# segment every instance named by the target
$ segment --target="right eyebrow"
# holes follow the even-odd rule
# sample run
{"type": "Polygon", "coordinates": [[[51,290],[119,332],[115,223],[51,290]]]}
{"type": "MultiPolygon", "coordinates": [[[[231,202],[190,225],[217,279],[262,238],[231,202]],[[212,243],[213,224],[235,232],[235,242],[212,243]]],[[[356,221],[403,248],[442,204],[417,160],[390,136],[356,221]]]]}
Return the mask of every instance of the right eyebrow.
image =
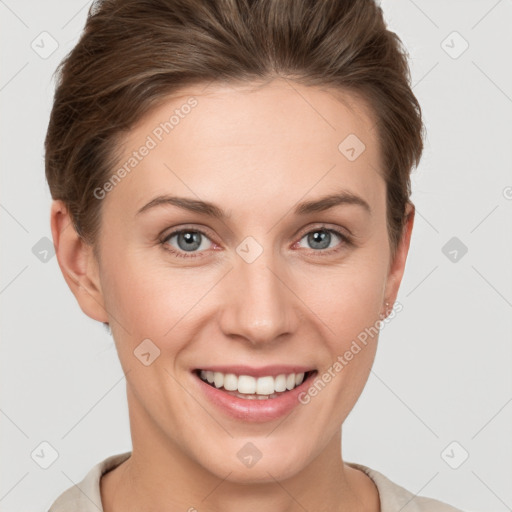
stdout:
{"type": "Polygon", "coordinates": [[[229,217],[222,209],[212,203],[204,201],[181,197],[166,195],[161,195],[156,197],[137,211],[136,216],[155,207],[162,205],[173,205],[183,209],[213,217],[222,220],[229,217]]]}

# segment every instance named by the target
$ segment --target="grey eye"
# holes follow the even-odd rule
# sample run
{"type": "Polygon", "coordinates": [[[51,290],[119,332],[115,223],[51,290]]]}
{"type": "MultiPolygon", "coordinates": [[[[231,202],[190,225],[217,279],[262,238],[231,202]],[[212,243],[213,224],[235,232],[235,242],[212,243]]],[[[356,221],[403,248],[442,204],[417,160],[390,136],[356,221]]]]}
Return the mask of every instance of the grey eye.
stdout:
{"type": "Polygon", "coordinates": [[[204,242],[209,240],[207,236],[199,231],[191,230],[180,230],[172,233],[163,241],[182,251],[189,252],[194,252],[200,249],[207,249],[208,247],[204,247],[204,242]],[[171,244],[171,240],[176,238],[177,246],[175,244],[171,244]]]}
{"type": "Polygon", "coordinates": [[[308,244],[310,248],[315,249],[321,250],[329,248],[333,239],[333,234],[335,237],[342,238],[334,232],[330,230],[324,229],[316,229],[305,235],[301,240],[306,239],[308,244]]]}

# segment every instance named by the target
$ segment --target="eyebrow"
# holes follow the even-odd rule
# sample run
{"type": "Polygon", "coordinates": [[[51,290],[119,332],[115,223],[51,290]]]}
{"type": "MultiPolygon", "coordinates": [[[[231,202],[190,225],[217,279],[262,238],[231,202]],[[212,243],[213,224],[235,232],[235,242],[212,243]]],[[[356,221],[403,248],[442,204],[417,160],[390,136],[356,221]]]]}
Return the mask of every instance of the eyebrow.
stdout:
{"type": "MultiPolygon", "coordinates": [[[[347,190],[343,190],[337,193],[325,196],[318,199],[300,203],[295,207],[293,211],[295,215],[305,215],[313,213],[325,211],[339,205],[357,205],[362,207],[368,214],[372,215],[372,210],[369,204],[361,197],[347,190]]],[[[230,217],[221,208],[210,202],[168,195],[161,195],[156,197],[137,211],[136,215],[140,214],[161,205],[172,205],[189,211],[198,213],[222,220],[230,217]]]]}

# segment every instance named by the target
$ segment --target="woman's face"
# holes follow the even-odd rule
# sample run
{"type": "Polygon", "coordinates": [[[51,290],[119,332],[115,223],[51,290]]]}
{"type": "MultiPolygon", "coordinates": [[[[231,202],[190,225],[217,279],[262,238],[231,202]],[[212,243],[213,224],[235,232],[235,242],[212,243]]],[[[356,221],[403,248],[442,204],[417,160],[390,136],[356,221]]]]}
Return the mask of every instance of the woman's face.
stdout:
{"type": "Polygon", "coordinates": [[[391,259],[386,226],[386,187],[379,171],[381,164],[375,124],[362,102],[346,94],[350,109],[331,92],[276,80],[261,87],[213,85],[187,89],[150,113],[124,138],[123,155],[113,173],[126,164],[124,174],[97,193],[102,209],[99,264],[88,268],[98,290],[88,289],[97,298],[82,308],[95,319],[110,322],[120,360],[126,374],[134,452],[170,454],[220,477],[242,482],[288,478],[304,468],[338,441],[341,425],[364,389],[374,358],[378,336],[368,336],[365,345],[360,334],[378,323],[385,301],[394,302],[404,267],[412,221],[394,263],[391,259]],[[293,367],[317,372],[297,391],[260,401],[238,398],[202,382],[195,370],[224,368],[224,373],[251,375],[256,370],[279,365],[261,372],[265,377],[293,373],[293,367]],[[150,205],[159,196],[170,196],[188,201],[188,208],[178,206],[178,201],[150,205]],[[313,205],[330,195],[358,198],[351,201],[329,200],[313,205]],[[307,392],[319,380],[317,391],[307,392]]]}

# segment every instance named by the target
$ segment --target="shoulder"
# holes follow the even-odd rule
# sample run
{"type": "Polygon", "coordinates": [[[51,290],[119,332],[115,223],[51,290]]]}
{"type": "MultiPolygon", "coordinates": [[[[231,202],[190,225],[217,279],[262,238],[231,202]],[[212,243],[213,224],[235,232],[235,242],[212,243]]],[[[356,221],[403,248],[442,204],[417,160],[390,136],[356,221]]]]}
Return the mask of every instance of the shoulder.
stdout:
{"type": "Polygon", "coordinates": [[[103,512],[102,502],[101,504],[100,482],[101,476],[110,470],[113,469],[130,457],[132,451],[119,454],[113,455],[105,459],[94,466],[90,470],[80,482],[64,491],[53,503],[48,511],[49,512],[103,512]]]}
{"type": "Polygon", "coordinates": [[[345,462],[349,466],[361,470],[371,478],[375,484],[379,493],[381,509],[381,512],[462,512],[461,510],[445,503],[431,498],[418,496],[395,483],[379,472],[361,464],[345,462]]]}

